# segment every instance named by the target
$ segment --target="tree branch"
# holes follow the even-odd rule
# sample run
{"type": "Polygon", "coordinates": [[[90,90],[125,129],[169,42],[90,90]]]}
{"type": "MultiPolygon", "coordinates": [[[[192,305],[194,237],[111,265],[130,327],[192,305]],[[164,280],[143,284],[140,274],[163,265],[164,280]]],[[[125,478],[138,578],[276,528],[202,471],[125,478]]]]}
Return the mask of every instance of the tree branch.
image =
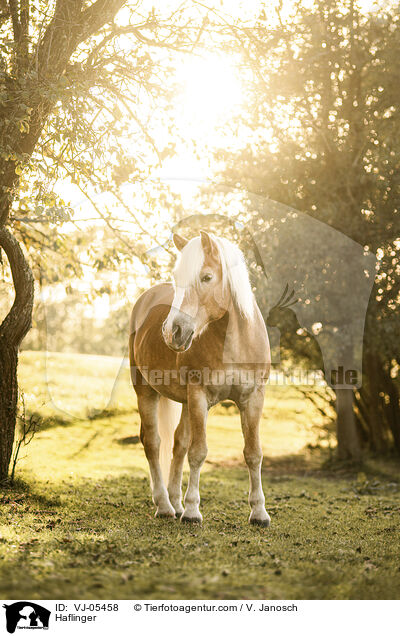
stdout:
{"type": "Polygon", "coordinates": [[[96,0],[91,6],[81,13],[80,20],[81,29],[80,40],[78,41],[82,41],[91,35],[95,33],[106,24],[112,21],[117,13],[127,1],[125,0],[96,0]]]}
{"type": "Polygon", "coordinates": [[[0,24],[10,18],[10,12],[7,0],[0,0],[0,24]]]}
{"type": "Polygon", "coordinates": [[[113,20],[118,11],[125,4],[127,0],[97,0],[88,8],[82,12],[83,0],[57,0],[54,16],[47,29],[39,45],[37,58],[38,62],[38,72],[40,77],[57,76],[63,73],[71,56],[79,44],[92,35],[96,33],[104,26],[113,20]]]}
{"type": "Polygon", "coordinates": [[[20,21],[21,29],[20,40],[21,48],[20,52],[23,65],[24,65],[28,62],[29,50],[29,21],[30,17],[29,12],[29,0],[21,0],[20,5],[20,21]]]}
{"type": "Polygon", "coordinates": [[[21,26],[18,13],[18,4],[17,0],[8,0],[9,9],[12,21],[13,30],[14,38],[14,42],[17,43],[19,42],[21,33],[21,26]]]}

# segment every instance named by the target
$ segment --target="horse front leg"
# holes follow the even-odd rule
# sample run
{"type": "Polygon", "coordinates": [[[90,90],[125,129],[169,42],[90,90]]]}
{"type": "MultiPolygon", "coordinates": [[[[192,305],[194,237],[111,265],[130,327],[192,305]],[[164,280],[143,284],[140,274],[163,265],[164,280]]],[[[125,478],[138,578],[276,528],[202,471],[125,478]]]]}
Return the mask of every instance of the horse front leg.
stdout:
{"type": "Polygon", "coordinates": [[[148,386],[138,395],[138,407],[141,420],[141,439],[149,465],[151,478],[153,503],[157,506],[155,517],[175,517],[175,511],[170,502],[165,484],[163,480],[159,459],[160,439],[158,431],[157,409],[159,398],[159,394],[148,386]]]}
{"type": "Polygon", "coordinates": [[[189,428],[188,409],[187,404],[183,404],[182,408],[182,412],[179,424],[175,432],[174,438],[173,455],[169,476],[168,490],[170,501],[175,510],[177,517],[181,516],[184,510],[181,502],[182,496],[182,476],[184,460],[188,449],[189,437],[189,428]]]}
{"type": "Polygon", "coordinates": [[[245,403],[239,405],[242,429],[244,438],[244,455],[249,473],[249,502],[251,509],[249,520],[251,524],[266,526],[270,526],[270,518],[265,508],[265,498],[262,487],[261,476],[262,453],[259,435],[259,422],[261,417],[264,399],[264,387],[257,387],[250,397],[245,403]]]}
{"type": "Polygon", "coordinates": [[[205,460],[207,454],[206,431],[206,424],[208,408],[206,396],[202,387],[198,386],[188,385],[188,408],[189,418],[190,440],[188,454],[188,459],[190,470],[189,481],[184,500],[185,509],[181,518],[182,521],[202,523],[202,516],[199,509],[200,500],[199,485],[201,467],[205,460]]]}

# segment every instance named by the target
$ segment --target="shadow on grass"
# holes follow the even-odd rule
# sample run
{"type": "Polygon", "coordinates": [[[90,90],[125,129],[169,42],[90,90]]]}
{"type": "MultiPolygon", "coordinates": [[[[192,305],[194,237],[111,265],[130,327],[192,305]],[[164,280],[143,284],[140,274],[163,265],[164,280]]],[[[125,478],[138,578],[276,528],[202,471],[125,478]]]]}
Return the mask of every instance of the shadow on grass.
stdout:
{"type": "MultiPolygon", "coordinates": [[[[316,477],[326,479],[338,479],[355,480],[361,473],[370,479],[380,479],[384,481],[400,480],[400,457],[395,454],[388,455],[384,458],[366,454],[362,462],[344,461],[336,458],[331,449],[308,445],[298,453],[269,457],[263,456],[262,471],[264,476],[274,481],[278,481],[300,477],[316,477]]],[[[237,468],[245,466],[243,456],[219,461],[206,460],[206,463],[215,468],[237,468]]]]}
{"type": "Polygon", "coordinates": [[[86,415],[81,417],[77,416],[64,415],[60,413],[48,416],[44,416],[38,411],[29,412],[27,415],[29,422],[32,422],[36,430],[39,432],[60,427],[70,427],[82,422],[99,420],[100,419],[110,419],[114,417],[135,413],[137,413],[137,408],[132,405],[132,408],[126,409],[111,408],[99,409],[88,409],[86,415]]]}
{"type": "Polygon", "coordinates": [[[67,427],[72,426],[76,423],[77,419],[67,415],[57,414],[53,414],[50,416],[44,416],[38,411],[33,411],[27,413],[27,420],[33,424],[37,432],[45,431],[49,429],[60,427],[67,427]]]}
{"type": "Polygon", "coordinates": [[[3,482],[0,486],[0,505],[18,503],[29,500],[41,508],[49,508],[61,506],[61,499],[59,495],[51,493],[47,494],[36,490],[33,485],[21,479],[17,478],[12,482],[3,482]]]}

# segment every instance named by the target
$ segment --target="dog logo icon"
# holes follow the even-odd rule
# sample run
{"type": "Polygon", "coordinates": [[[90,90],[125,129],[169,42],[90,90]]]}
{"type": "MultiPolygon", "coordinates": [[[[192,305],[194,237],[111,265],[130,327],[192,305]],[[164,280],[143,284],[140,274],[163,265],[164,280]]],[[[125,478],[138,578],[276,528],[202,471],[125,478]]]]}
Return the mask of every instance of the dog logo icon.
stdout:
{"type": "Polygon", "coordinates": [[[47,609],[37,604],[30,601],[19,601],[9,605],[5,604],[3,606],[6,611],[6,626],[8,633],[13,634],[17,628],[20,629],[48,629],[49,619],[51,612],[47,609]]]}

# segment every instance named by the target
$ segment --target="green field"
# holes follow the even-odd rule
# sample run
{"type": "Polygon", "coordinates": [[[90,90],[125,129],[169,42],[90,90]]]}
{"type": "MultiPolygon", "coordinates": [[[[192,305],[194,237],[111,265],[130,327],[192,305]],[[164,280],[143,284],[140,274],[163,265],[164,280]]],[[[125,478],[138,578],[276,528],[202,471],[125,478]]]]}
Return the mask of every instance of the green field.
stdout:
{"type": "Polygon", "coordinates": [[[0,542],[1,594],[6,599],[94,598],[241,599],[341,599],[400,598],[399,536],[400,512],[399,465],[393,460],[369,462],[355,470],[327,463],[331,452],[318,444],[318,427],[323,423],[320,415],[294,388],[268,387],[261,430],[264,455],[263,483],[272,524],[268,530],[248,526],[247,473],[243,460],[239,417],[234,408],[217,407],[209,416],[208,431],[209,456],[203,469],[201,485],[203,526],[190,526],[176,521],[155,519],[150,493],[147,466],[141,445],[124,443],[127,437],[138,435],[140,422],[126,367],[119,372],[120,362],[115,358],[26,352],[21,355],[20,377],[27,413],[42,417],[42,426],[29,446],[23,448],[17,467],[15,488],[1,490],[0,542]]]}

